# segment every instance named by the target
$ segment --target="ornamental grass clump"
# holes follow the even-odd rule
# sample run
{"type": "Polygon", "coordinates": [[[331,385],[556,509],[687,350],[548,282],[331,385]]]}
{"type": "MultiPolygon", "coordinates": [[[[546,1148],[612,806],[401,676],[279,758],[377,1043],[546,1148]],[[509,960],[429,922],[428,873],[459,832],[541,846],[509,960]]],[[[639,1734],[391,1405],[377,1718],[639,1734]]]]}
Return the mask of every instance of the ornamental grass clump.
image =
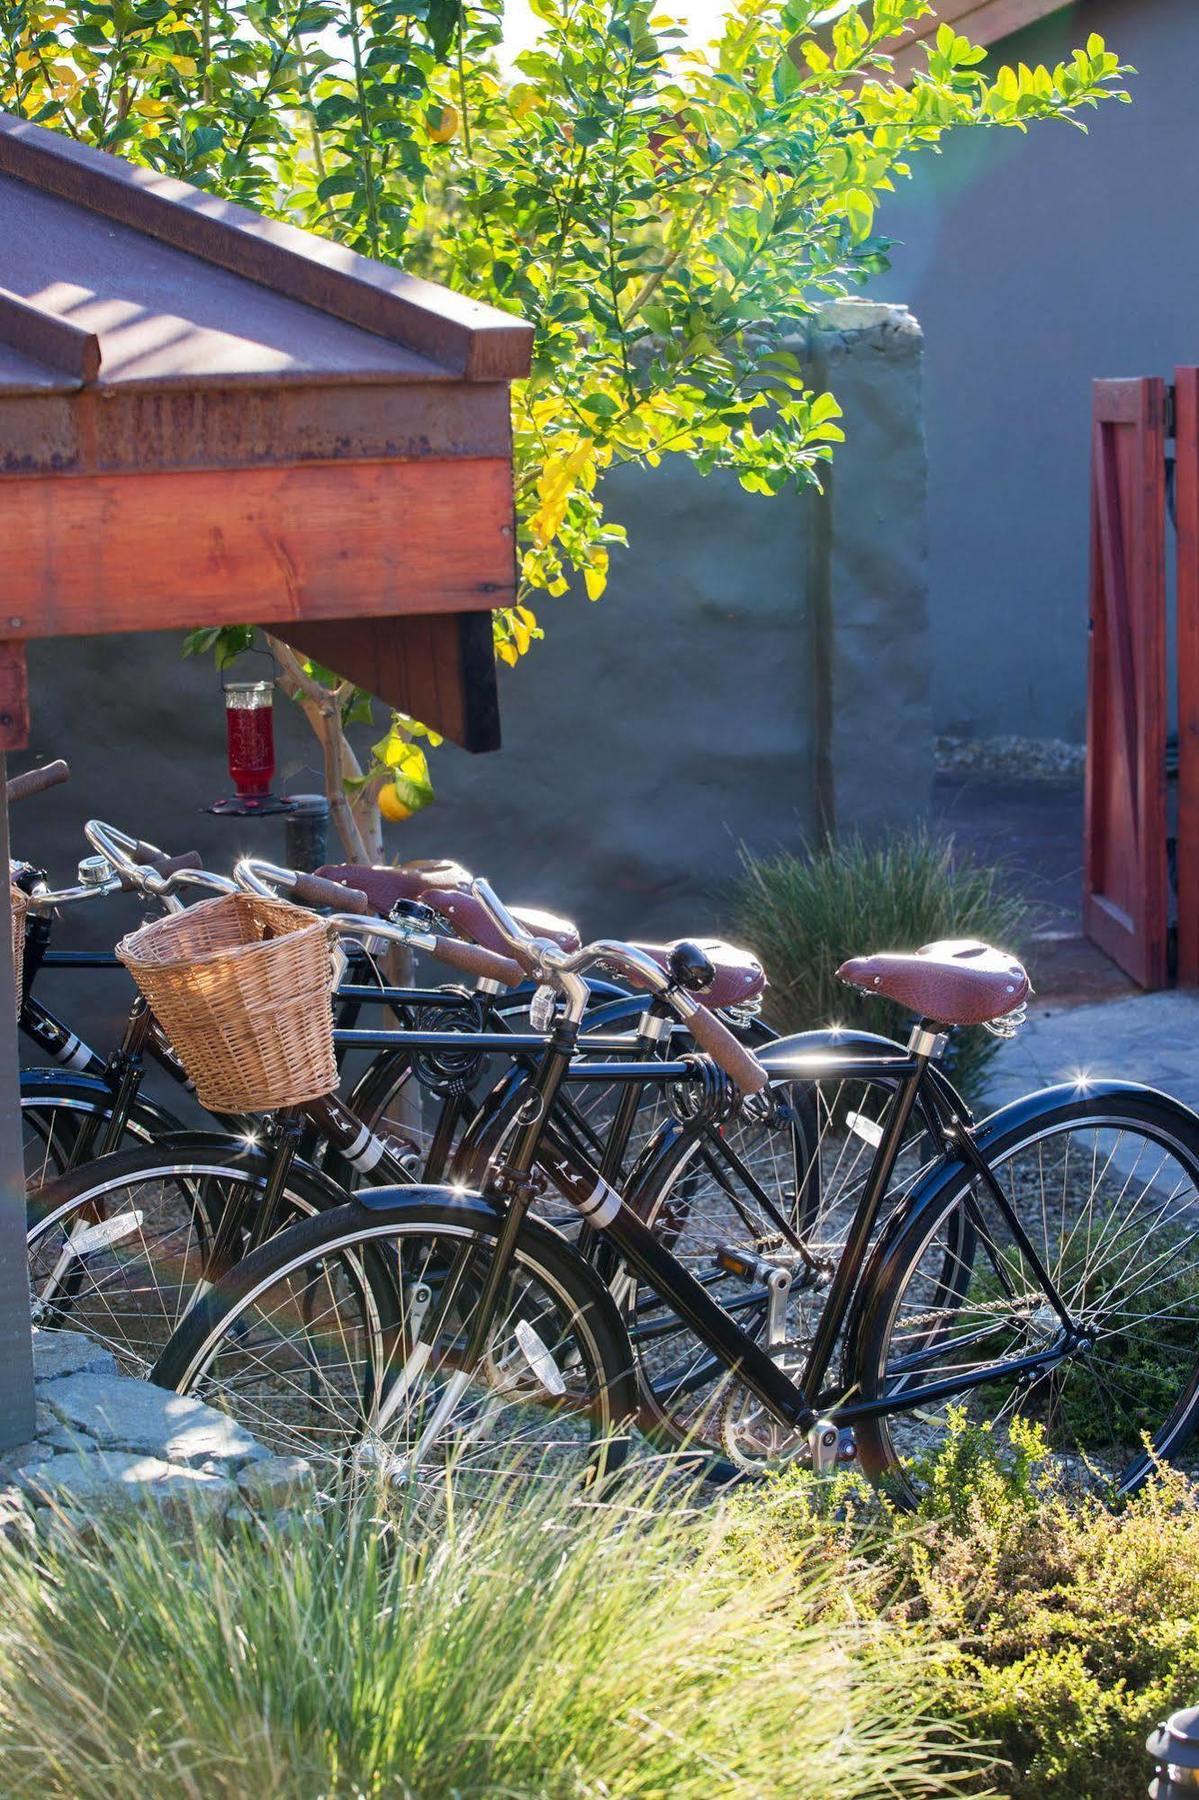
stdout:
{"type": "Polygon", "coordinates": [[[465,1505],[450,1492],[436,1522],[333,1509],[292,1531],[173,1529],[148,1515],[79,1540],[58,1533],[33,1555],[0,1549],[0,1764],[11,1800],[110,1800],[117,1795],[349,1800],[359,1796],[597,1796],[710,1800],[717,1794],[887,1797],[947,1794],[973,1763],[960,1731],[928,1723],[938,1653],[910,1631],[896,1649],[889,1627],[827,1622],[839,1572],[801,1561],[775,1579],[746,1582],[724,1550],[722,1515],[626,1485],[612,1502],[592,1505],[532,1486],[465,1505]]]}
{"type": "MultiPolygon", "coordinates": [[[[892,833],[879,844],[849,835],[807,855],[759,856],[744,848],[731,903],[738,933],[756,950],[769,974],[768,1011],[773,1023],[787,1031],[835,1023],[903,1038],[912,1015],[894,1003],[859,993],[836,979],[836,970],[848,957],[878,950],[910,951],[941,938],[980,938],[1018,954],[1028,910],[1004,879],[1003,871],[958,854],[952,840],[920,828],[892,833]]],[[[969,1098],[978,1098],[999,1044],[979,1027],[953,1033],[944,1065],[969,1098]]]]}

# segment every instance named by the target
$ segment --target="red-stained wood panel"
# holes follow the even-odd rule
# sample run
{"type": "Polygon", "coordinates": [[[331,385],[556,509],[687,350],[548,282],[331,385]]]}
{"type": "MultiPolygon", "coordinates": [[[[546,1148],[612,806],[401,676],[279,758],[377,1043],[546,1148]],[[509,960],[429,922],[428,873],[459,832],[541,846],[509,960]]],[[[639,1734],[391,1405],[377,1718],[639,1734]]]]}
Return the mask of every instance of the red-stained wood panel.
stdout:
{"type": "Polygon", "coordinates": [[[0,631],[22,637],[258,621],[472,611],[503,606],[514,596],[512,474],[508,460],[498,458],[397,462],[309,463],[294,467],[0,480],[0,541],[5,549],[0,631]]]}
{"type": "Polygon", "coordinates": [[[309,657],[362,686],[393,707],[414,716],[471,752],[493,751],[501,747],[491,612],[480,612],[332,622],[310,620],[274,627],[276,634],[309,657]]]}
{"type": "Polygon", "coordinates": [[[1090,624],[1084,866],[1084,925],[1089,936],[1144,988],[1161,988],[1167,981],[1167,945],[1165,557],[1165,389],[1161,379],[1095,381],[1093,405],[1090,624]]]}
{"type": "Polygon", "coordinates": [[[1178,978],[1181,985],[1199,986],[1199,368],[1178,368],[1175,373],[1175,481],[1177,644],[1177,696],[1179,756],[1177,808],[1178,978]]]}

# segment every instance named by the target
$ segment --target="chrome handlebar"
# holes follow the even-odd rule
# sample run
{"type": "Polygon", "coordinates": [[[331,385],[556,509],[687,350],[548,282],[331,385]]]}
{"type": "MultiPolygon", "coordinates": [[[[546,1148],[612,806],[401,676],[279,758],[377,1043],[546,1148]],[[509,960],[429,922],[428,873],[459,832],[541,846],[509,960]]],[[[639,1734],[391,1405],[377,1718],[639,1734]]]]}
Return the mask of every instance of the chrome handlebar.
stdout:
{"type": "Polygon", "coordinates": [[[472,882],[472,893],[486,908],[501,935],[517,960],[545,985],[560,986],[575,979],[582,970],[598,962],[603,962],[636,977],[640,984],[656,995],[667,996],[684,1019],[691,1017],[697,1005],[683,990],[673,991],[670,980],[650,957],[633,946],[614,940],[598,940],[569,953],[550,940],[538,938],[527,931],[516,921],[487,881],[480,877],[472,882]]]}
{"type": "MultiPolygon", "coordinates": [[[[364,916],[362,911],[330,914],[325,921],[329,929],[349,936],[381,939],[420,949],[485,975],[497,964],[510,985],[522,970],[565,998],[567,1018],[577,1025],[583,1019],[590,993],[580,971],[599,962],[627,973],[639,986],[665,1001],[689,1027],[695,1042],[724,1069],[744,1095],[751,1096],[770,1086],[767,1072],[743,1043],[711,1012],[686,993],[643,950],[615,940],[598,940],[568,954],[557,944],[524,931],[486,881],[476,877],[471,892],[487,910],[512,957],[454,940],[445,940],[426,930],[422,921],[364,916]]],[[[265,897],[273,897],[280,886],[294,890],[313,879],[255,858],[242,858],[234,871],[240,884],[265,897]]],[[[333,886],[316,878],[320,887],[333,886]]]]}
{"type": "Polygon", "coordinates": [[[166,875],[137,858],[136,852],[150,851],[167,861],[166,853],[130,836],[102,820],[87,820],[83,833],[97,855],[79,861],[77,884],[54,890],[42,882],[27,896],[30,908],[41,911],[130,891],[161,904],[169,912],[179,912],[183,905],[175,890],[183,885],[198,886],[215,893],[236,893],[237,883],[204,869],[176,868],[166,875]]]}

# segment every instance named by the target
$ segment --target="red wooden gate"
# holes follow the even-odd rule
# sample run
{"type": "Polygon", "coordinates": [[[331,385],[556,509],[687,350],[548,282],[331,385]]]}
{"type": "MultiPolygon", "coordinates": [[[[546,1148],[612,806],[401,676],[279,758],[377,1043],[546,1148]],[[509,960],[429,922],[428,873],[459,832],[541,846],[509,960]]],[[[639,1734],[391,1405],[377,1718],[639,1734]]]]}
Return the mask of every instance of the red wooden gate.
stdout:
{"type": "MultiPolygon", "coordinates": [[[[1084,862],[1084,924],[1088,935],[1144,988],[1161,987],[1167,980],[1167,914],[1165,552],[1165,384],[1158,378],[1095,381],[1093,409],[1090,635],[1084,862]]],[[[1199,694],[1196,690],[1196,747],[1199,751],[1199,694]]],[[[1194,853],[1199,860],[1199,835],[1194,837],[1194,853]]]]}

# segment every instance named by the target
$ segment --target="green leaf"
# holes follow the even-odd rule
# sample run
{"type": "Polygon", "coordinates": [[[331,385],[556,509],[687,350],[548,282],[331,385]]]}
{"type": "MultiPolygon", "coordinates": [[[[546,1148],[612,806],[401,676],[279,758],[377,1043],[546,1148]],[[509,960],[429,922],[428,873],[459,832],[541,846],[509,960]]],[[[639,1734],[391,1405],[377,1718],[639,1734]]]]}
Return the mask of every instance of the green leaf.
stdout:
{"type": "Polygon", "coordinates": [[[871,195],[861,188],[852,188],[845,194],[845,213],[851,236],[858,241],[868,238],[872,229],[874,214],[874,203],[871,195]]]}

